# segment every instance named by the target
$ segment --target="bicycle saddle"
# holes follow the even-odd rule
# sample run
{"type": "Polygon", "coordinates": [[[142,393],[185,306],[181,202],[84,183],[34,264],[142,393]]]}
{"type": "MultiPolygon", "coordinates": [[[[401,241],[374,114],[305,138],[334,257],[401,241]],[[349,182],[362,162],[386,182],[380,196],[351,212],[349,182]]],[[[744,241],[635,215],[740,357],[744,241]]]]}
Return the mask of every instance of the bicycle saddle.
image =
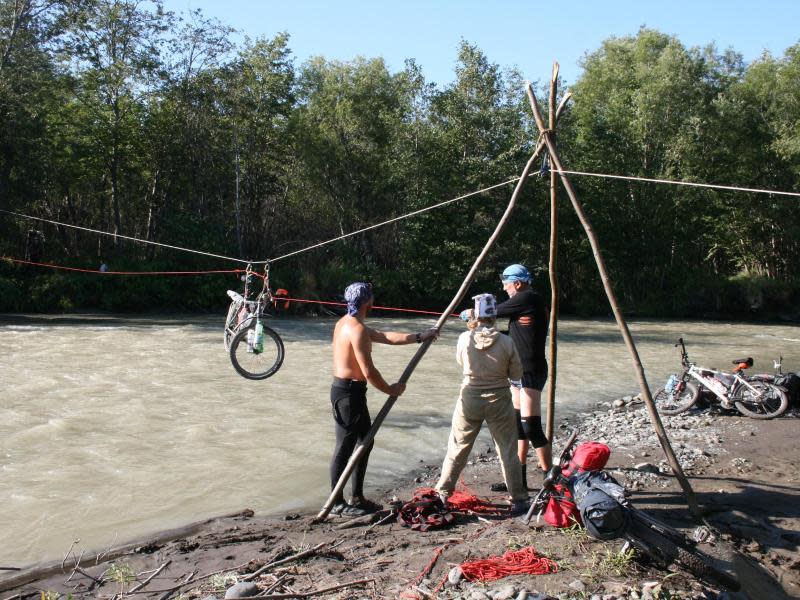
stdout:
{"type": "Polygon", "coordinates": [[[739,359],[735,359],[731,362],[736,365],[742,365],[744,369],[745,368],[752,367],[754,363],[752,356],[747,358],[739,359]]]}

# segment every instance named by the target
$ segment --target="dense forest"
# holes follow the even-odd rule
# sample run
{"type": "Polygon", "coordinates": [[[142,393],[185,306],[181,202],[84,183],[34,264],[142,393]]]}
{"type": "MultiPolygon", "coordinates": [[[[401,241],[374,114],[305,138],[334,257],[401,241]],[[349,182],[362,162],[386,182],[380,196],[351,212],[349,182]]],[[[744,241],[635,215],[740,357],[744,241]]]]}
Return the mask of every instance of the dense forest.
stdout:
{"type": "MultiPolygon", "coordinates": [[[[537,139],[520,72],[496,64],[469,40],[454,49],[454,81],[442,86],[426,81],[421,66],[410,57],[401,71],[392,72],[380,57],[340,62],[317,57],[300,64],[292,58],[290,34],[235,43],[233,30],[197,12],[178,15],[165,11],[158,1],[106,0],[0,0],[0,209],[227,256],[264,260],[518,176],[537,139]]],[[[733,49],[687,48],[676,38],[645,27],[629,37],[611,38],[585,55],[579,80],[566,83],[574,98],[558,126],[558,143],[565,166],[575,170],[794,191],[800,190],[800,43],[778,57],[767,54],[748,64],[733,49]]],[[[796,316],[800,290],[800,211],[795,198],[582,177],[572,179],[598,235],[625,313],[638,316],[729,317],[796,316]]],[[[1,311],[130,310],[217,310],[226,303],[225,289],[240,286],[235,275],[175,277],[122,277],[49,270],[7,260],[28,256],[42,262],[96,270],[102,261],[117,271],[232,269],[240,264],[0,214],[0,297],[1,311]]],[[[506,206],[512,184],[272,264],[272,280],[298,297],[332,299],[354,278],[372,280],[383,304],[436,309],[446,304],[506,206]]],[[[500,291],[498,272],[509,262],[524,262],[537,274],[536,288],[549,296],[547,274],[549,226],[549,177],[531,178],[513,221],[475,284],[475,291],[500,291]]],[[[565,196],[560,197],[559,267],[563,310],[572,314],[603,315],[609,311],[587,242],[565,196]]]]}

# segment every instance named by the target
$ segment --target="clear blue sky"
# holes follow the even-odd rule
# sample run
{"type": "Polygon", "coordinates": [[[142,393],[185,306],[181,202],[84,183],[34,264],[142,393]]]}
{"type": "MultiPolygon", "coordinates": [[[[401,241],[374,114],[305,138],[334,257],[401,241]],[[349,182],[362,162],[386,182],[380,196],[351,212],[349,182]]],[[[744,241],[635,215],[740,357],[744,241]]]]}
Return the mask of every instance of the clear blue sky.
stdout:
{"type": "Polygon", "coordinates": [[[330,0],[165,0],[166,8],[180,13],[194,7],[253,38],[287,31],[291,36],[289,45],[299,63],[314,55],[345,61],[358,56],[383,57],[392,71],[402,69],[405,58],[415,58],[429,81],[444,85],[453,79],[458,44],[462,38],[477,45],[494,64],[518,67],[527,80],[547,80],[553,60],[558,60],[567,83],[574,81],[580,74],[579,61],[585,52],[595,50],[606,37],[632,35],[643,25],[677,36],[686,46],[703,46],[714,41],[720,50],[730,47],[743,54],[747,62],[759,57],[765,49],[777,55],[800,40],[800,0],[771,0],[758,2],[735,0],[677,0],[657,2],[645,0],[576,0],[559,2],[483,0],[403,0],[398,2],[330,0]]]}

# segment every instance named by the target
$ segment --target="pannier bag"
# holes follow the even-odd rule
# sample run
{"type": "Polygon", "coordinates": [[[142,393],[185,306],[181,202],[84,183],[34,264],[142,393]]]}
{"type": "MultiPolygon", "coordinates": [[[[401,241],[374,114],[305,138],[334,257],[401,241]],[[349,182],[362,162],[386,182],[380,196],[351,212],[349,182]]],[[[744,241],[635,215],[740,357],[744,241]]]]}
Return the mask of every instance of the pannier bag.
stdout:
{"type": "Polygon", "coordinates": [[[571,527],[572,525],[581,523],[579,511],[567,486],[560,484],[554,485],[556,493],[549,498],[543,515],[544,520],[552,526],[560,528],[571,527]]]}
{"type": "Polygon", "coordinates": [[[591,536],[603,540],[614,539],[623,535],[627,528],[630,520],[629,512],[621,503],[624,499],[624,488],[606,472],[588,472],[576,477],[574,483],[574,497],[583,523],[591,536]]]}
{"type": "Polygon", "coordinates": [[[784,374],[777,375],[774,380],[775,384],[784,388],[787,392],[790,402],[790,406],[796,407],[800,407],[800,376],[792,372],[784,374]]]}
{"type": "Polygon", "coordinates": [[[610,457],[610,449],[606,444],[591,441],[582,443],[576,448],[568,467],[562,471],[565,476],[570,476],[589,471],[598,471],[604,468],[610,457]]]}

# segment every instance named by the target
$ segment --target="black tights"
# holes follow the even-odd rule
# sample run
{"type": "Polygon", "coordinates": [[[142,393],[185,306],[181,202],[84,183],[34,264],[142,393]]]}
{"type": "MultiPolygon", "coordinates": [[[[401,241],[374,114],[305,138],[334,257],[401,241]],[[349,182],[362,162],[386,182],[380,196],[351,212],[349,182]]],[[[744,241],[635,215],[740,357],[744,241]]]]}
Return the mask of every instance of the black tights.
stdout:
{"type": "MultiPolygon", "coordinates": [[[[363,441],[372,424],[366,402],[366,383],[334,378],[334,383],[331,388],[331,401],[335,425],[336,443],[330,467],[331,489],[335,488],[357,444],[363,441]]],[[[373,444],[371,443],[362,455],[352,475],[352,496],[363,497],[363,485],[369,457],[373,444]]],[[[333,503],[339,503],[345,501],[341,492],[333,503]]]]}

